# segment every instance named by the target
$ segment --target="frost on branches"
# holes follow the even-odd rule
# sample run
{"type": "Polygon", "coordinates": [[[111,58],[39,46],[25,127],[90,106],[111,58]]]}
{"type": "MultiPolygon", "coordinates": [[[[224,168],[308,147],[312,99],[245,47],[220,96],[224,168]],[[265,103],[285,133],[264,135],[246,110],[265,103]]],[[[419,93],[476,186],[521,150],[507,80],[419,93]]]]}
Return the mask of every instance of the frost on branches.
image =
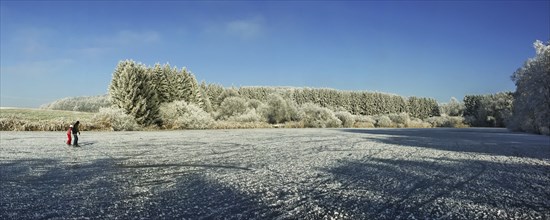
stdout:
{"type": "Polygon", "coordinates": [[[148,67],[143,64],[135,62],[131,60],[120,61],[113,73],[113,77],[109,89],[109,94],[113,105],[124,110],[126,114],[133,116],[140,125],[162,125],[159,113],[159,108],[162,103],[168,103],[181,100],[200,105],[204,103],[201,96],[199,87],[194,75],[189,72],[184,68],[179,72],[176,68],[172,68],[167,64],[163,65],[157,64],[153,67],[148,67]]]}
{"type": "Polygon", "coordinates": [[[538,40],[533,44],[537,54],[535,57],[527,60],[522,67],[517,70],[512,76],[512,80],[516,83],[516,90],[515,99],[513,105],[513,116],[509,128],[513,130],[517,130],[550,135],[550,45],[550,41],[545,44],[538,40]]]}

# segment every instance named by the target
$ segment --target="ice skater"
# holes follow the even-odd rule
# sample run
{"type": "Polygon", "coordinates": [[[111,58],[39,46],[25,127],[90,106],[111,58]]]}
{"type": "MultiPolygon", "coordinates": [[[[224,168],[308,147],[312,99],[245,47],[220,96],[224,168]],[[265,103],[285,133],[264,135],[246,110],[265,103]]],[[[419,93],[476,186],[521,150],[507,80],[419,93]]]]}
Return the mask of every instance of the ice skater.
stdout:
{"type": "Polygon", "coordinates": [[[77,122],[72,126],[72,133],[74,137],[74,139],[73,146],[75,147],[79,147],[78,142],[78,135],[80,134],[79,127],[80,122],[79,121],[75,121],[77,122]]]}

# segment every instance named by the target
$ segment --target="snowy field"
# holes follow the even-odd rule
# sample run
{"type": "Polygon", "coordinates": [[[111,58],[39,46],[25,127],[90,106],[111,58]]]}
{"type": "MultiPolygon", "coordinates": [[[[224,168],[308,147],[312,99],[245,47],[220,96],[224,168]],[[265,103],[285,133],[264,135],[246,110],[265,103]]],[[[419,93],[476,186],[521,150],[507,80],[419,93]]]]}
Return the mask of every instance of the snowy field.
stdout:
{"type": "Polygon", "coordinates": [[[512,133],[502,129],[273,129],[141,132],[83,132],[79,139],[83,147],[76,148],[65,146],[65,132],[0,132],[0,219],[115,219],[331,219],[543,219],[550,219],[550,137],[520,133],[512,133]]]}

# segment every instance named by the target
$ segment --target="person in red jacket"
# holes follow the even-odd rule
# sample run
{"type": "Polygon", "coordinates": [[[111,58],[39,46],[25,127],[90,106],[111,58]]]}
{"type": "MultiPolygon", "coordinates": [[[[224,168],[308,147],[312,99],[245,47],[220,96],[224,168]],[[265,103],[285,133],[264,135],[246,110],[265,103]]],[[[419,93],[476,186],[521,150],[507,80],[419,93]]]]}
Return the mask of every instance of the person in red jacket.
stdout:
{"type": "Polygon", "coordinates": [[[73,125],[70,125],[70,126],[66,134],[67,134],[67,139],[66,144],[70,146],[71,144],[72,139],[71,137],[73,125]]]}

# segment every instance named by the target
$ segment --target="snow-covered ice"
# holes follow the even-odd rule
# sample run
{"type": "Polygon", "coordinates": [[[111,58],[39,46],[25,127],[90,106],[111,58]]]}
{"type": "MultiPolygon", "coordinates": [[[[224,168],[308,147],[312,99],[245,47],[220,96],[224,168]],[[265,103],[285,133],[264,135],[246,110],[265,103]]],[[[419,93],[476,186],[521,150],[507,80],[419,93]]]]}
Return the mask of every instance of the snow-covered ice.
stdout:
{"type": "Polygon", "coordinates": [[[80,149],[64,145],[65,132],[0,132],[0,219],[55,219],[78,218],[109,219],[173,218],[178,219],[430,219],[550,219],[550,137],[485,128],[453,129],[270,129],[138,132],[82,132],[80,149]]]}

